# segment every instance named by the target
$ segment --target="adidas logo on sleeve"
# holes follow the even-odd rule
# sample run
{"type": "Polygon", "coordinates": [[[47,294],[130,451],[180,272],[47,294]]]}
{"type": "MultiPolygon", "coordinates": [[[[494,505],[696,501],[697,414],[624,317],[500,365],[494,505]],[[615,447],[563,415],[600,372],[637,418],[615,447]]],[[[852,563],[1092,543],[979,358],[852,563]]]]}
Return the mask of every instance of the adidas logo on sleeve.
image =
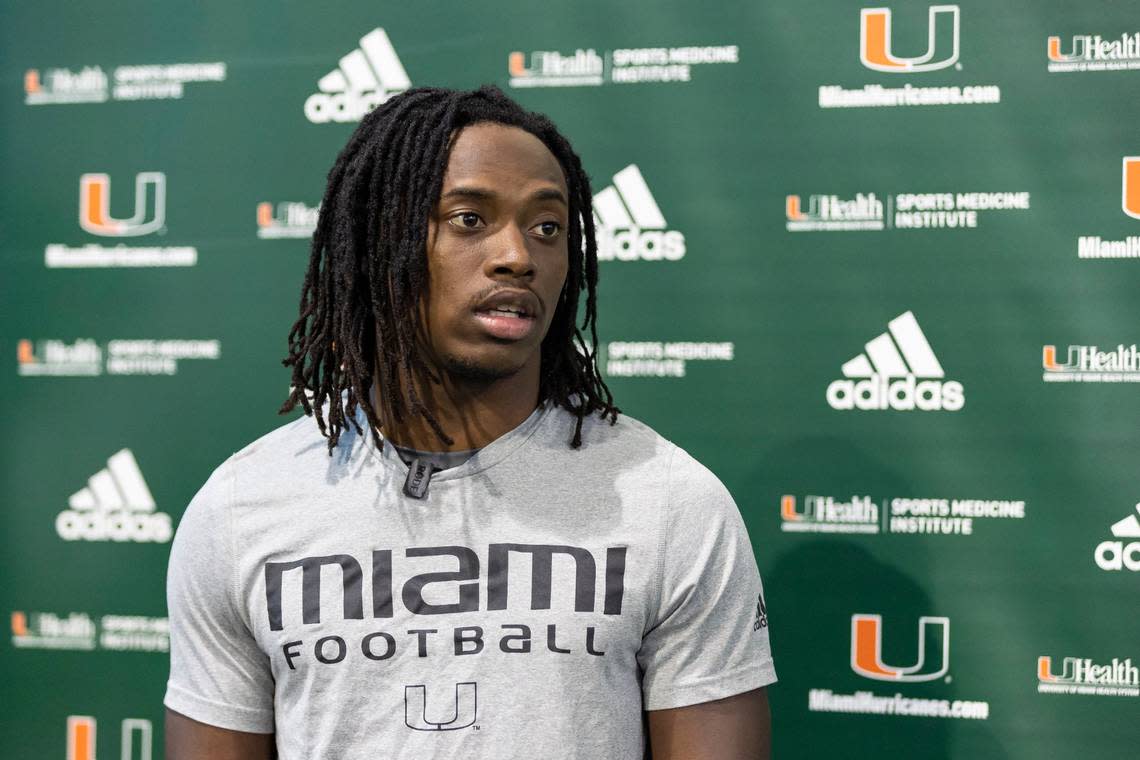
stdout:
{"type": "Polygon", "coordinates": [[[964,407],[964,389],[960,382],[943,380],[945,373],[912,312],[907,311],[889,322],[889,330],[865,344],[865,351],[842,365],[843,378],[833,381],[827,388],[826,397],[830,407],[839,410],[887,410],[958,411],[964,407]]]}
{"type": "Polygon", "coordinates": [[[61,539],[67,540],[169,543],[173,533],[170,515],[156,511],[156,504],[130,449],[123,449],[108,459],[107,467],[89,477],[87,486],[74,493],[68,500],[68,509],[61,512],[56,519],[56,530],[61,539]]]}
{"type": "Polygon", "coordinates": [[[320,79],[318,83],[319,92],[309,95],[304,104],[305,117],[312,123],[343,122],[359,121],[367,112],[413,86],[391,42],[383,28],[376,28],[360,39],[359,47],[340,59],[338,67],[320,79]]]}
{"type": "Polygon", "coordinates": [[[633,261],[680,260],[686,253],[684,234],[679,231],[668,230],[666,221],[642,174],[636,165],[631,164],[614,175],[613,184],[593,195],[593,208],[597,232],[598,260],[610,260],[633,261]]]}

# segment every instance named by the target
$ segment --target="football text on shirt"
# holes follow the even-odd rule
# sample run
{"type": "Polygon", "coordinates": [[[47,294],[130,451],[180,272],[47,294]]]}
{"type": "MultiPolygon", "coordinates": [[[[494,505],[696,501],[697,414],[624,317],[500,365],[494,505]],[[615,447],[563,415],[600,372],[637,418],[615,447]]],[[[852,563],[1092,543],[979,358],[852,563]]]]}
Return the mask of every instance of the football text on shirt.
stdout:
{"type": "MultiPolygon", "coordinates": [[[[554,556],[560,554],[574,560],[573,611],[595,613],[596,599],[597,563],[591,551],[581,547],[539,544],[491,543],[487,550],[486,610],[508,610],[510,576],[509,563],[511,552],[530,554],[530,610],[551,610],[554,556]]],[[[342,583],[342,620],[364,620],[363,572],[359,560],[346,553],[282,562],[264,563],[267,614],[270,630],[279,632],[285,628],[283,608],[297,608],[283,603],[286,587],[285,574],[301,569],[301,623],[308,626],[321,623],[322,567],[340,566],[342,583]]],[[[458,561],[459,570],[423,573],[409,577],[401,586],[399,597],[405,609],[415,615],[438,615],[480,611],[480,556],[464,545],[406,548],[405,557],[450,557],[458,561]],[[457,582],[457,602],[444,604],[425,601],[424,588],[430,584],[457,582]]],[[[371,618],[390,618],[394,616],[393,550],[373,550],[371,558],[371,618]]],[[[621,615],[627,547],[607,547],[605,553],[603,615],[621,615]]],[[[396,639],[384,630],[364,635],[359,648],[368,660],[386,660],[396,652],[396,639]]],[[[530,626],[518,623],[503,623],[499,648],[506,653],[531,652],[530,626]]],[[[484,648],[484,629],[479,625],[455,627],[453,634],[455,655],[479,654],[484,648]]],[[[313,646],[313,658],[324,664],[335,664],[347,657],[347,644],[342,637],[333,635],[319,638],[313,646]]],[[[428,636],[439,630],[422,628],[404,632],[417,638],[418,657],[428,657],[428,636]]],[[[282,652],[290,669],[295,669],[294,660],[302,655],[303,640],[283,643],[282,652]]],[[[547,648],[552,652],[570,654],[573,650],[558,645],[558,629],[554,623],[547,625],[547,648]]],[[[591,655],[605,656],[595,643],[596,626],[585,627],[585,652],[591,655]]]]}

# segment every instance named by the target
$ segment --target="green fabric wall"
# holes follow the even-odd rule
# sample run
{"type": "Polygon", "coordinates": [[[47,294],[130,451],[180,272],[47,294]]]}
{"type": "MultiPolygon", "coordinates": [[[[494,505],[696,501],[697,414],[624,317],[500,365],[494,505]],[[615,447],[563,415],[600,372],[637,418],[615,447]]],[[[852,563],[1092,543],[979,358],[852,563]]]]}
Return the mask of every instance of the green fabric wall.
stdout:
{"type": "Polygon", "coordinates": [[[0,1],[0,93],[0,357],[3,490],[0,609],[12,615],[11,635],[0,644],[6,676],[3,757],[159,757],[166,667],[164,586],[169,531],[200,484],[230,452],[285,421],[275,414],[289,383],[281,362],[307,256],[307,234],[328,170],[354,123],[308,118],[358,108],[400,86],[497,84],[529,107],[548,113],[572,139],[608,212],[599,312],[606,374],[621,407],[688,449],[726,482],[745,516],[765,582],[779,684],[771,688],[775,758],[1133,758],[1140,736],[1135,666],[1140,663],[1138,480],[1140,169],[1129,183],[1127,157],[1140,155],[1140,25],[1134,5],[1114,1],[890,5],[891,15],[836,0],[801,2],[353,3],[118,3],[93,9],[72,3],[0,1]],[[377,27],[386,35],[364,58],[382,89],[345,97],[331,73],[377,27]],[[136,175],[150,173],[135,229],[106,220],[133,217],[136,175]],[[984,718],[898,714],[911,709],[983,713],[984,718]],[[878,632],[884,672],[867,677],[878,632]],[[94,266],[162,260],[167,266],[94,266]]]}

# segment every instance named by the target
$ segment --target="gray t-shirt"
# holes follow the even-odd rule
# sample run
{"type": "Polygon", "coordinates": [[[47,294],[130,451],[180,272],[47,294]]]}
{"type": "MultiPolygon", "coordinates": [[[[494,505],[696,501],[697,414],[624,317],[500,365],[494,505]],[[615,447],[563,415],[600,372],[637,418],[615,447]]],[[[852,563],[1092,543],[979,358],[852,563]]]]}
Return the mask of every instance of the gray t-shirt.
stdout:
{"type": "Polygon", "coordinates": [[[570,449],[574,418],[562,409],[542,405],[526,421],[458,466],[434,474],[425,499],[411,499],[402,492],[408,468],[391,448],[348,430],[331,458],[313,420],[304,417],[279,428],[232,456],[214,472],[187,509],[173,542],[168,578],[172,670],[164,703],[171,709],[206,724],[247,732],[274,733],[281,760],[408,758],[642,758],[646,740],[642,712],[713,701],[775,682],[760,577],[743,521],[730,495],[714,475],[679,448],[626,415],[617,424],[587,419],[581,449],[570,449]]]}

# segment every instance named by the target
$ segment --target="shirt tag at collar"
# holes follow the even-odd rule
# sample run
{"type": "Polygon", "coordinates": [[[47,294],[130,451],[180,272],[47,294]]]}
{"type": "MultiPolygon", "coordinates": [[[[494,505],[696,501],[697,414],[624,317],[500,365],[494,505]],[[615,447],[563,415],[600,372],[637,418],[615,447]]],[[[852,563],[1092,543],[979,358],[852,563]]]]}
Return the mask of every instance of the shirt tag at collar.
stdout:
{"type": "Polygon", "coordinates": [[[431,461],[427,458],[416,457],[409,466],[408,473],[403,489],[405,494],[409,497],[422,500],[426,497],[431,478],[435,470],[431,461]]]}

